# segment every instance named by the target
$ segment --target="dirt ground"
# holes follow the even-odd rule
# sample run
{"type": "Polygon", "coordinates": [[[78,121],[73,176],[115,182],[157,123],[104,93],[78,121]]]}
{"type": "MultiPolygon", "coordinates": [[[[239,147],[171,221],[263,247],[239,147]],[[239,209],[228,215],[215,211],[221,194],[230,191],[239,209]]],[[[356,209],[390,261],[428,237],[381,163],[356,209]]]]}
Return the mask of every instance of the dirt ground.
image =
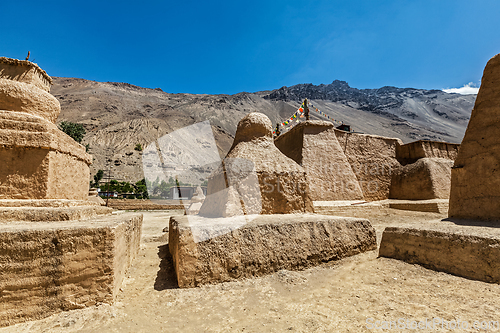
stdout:
{"type": "MultiPolygon", "coordinates": [[[[42,320],[24,323],[1,329],[0,333],[9,332],[235,332],[349,332],[388,331],[385,321],[394,321],[391,331],[415,331],[417,322],[428,320],[427,331],[438,332],[457,331],[464,332],[500,331],[499,326],[479,330],[471,328],[475,321],[483,322],[500,321],[500,285],[470,280],[391,259],[377,257],[379,251],[373,251],[303,271],[282,271],[263,277],[190,289],[177,289],[171,261],[168,256],[167,235],[162,230],[168,223],[168,217],[181,211],[144,212],[143,234],[141,248],[123,284],[122,290],[113,306],[104,305],[60,313],[42,320]],[[468,323],[469,329],[459,329],[456,324],[459,319],[462,328],[468,323]]],[[[379,243],[384,227],[394,225],[419,225],[427,223],[452,223],[438,221],[445,216],[434,213],[411,212],[379,207],[336,207],[333,215],[367,217],[376,229],[379,243]]]]}

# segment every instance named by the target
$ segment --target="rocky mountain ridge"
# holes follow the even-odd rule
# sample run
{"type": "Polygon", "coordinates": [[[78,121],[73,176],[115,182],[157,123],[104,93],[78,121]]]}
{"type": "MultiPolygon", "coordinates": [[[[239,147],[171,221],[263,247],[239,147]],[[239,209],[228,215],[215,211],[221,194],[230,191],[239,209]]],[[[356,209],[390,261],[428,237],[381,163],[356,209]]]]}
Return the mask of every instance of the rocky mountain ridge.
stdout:
{"type": "MultiPolygon", "coordinates": [[[[351,125],[358,132],[400,138],[405,142],[426,139],[459,143],[463,137],[476,95],[449,94],[442,91],[407,88],[383,87],[379,89],[358,89],[350,87],[346,82],[336,80],[327,85],[302,84],[266,91],[252,93],[244,92],[232,95],[184,94],[173,94],[157,89],[144,88],[125,83],[98,82],[80,79],[55,77],[51,93],[60,101],[62,110],[57,122],[69,121],[83,124],[88,131],[82,143],[90,145],[90,153],[94,155],[94,162],[91,169],[92,174],[110,167],[115,178],[130,181],[143,179],[142,152],[133,149],[139,143],[144,147],[159,138],[178,129],[206,120],[210,121],[219,153],[222,158],[231,146],[238,121],[251,111],[263,112],[275,123],[282,122],[291,116],[302,103],[303,98],[308,98],[313,105],[332,118],[351,125]]],[[[327,120],[318,113],[312,112],[312,119],[327,120]]]]}

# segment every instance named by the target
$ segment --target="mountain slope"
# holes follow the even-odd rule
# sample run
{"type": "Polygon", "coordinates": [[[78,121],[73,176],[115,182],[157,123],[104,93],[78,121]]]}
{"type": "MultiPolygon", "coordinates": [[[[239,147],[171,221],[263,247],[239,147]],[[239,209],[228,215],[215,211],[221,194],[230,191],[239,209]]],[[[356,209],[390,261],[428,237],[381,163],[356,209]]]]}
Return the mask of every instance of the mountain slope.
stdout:
{"type": "MultiPolygon", "coordinates": [[[[352,89],[346,82],[336,81],[328,85],[301,84],[269,91],[250,93],[243,92],[234,95],[172,94],[156,89],[143,88],[124,83],[106,83],[70,78],[55,78],[51,93],[60,101],[62,110],[58,121],[69,121],[83,124],[87,131],[83,142],[90,145],[90,153],[94,155],[94,163],[91,168],[92,174],[112,164],[114,178],[135,181],[143,178],[141,152],[133,150],[138,142],[144,147],[157,138],[183,127],[206,120],[210,120],[221,158],[226,154],[231,145],[238,121],[250,111],[264,112],[274,123],[283,121],[291,116],[302,102],[303,98],[308,98],[313,105],[331,117],[351,125],[355,131],[392,137],[400,137],[405,143],[420,139],[428,139],[460,143],[463,136],[475,99],[475,95],[448,94],[438,90],[385,87],[378,89],[352,89]]],[[[325,119],[317,113],[311,111],[312,119],[325,119]]]]}

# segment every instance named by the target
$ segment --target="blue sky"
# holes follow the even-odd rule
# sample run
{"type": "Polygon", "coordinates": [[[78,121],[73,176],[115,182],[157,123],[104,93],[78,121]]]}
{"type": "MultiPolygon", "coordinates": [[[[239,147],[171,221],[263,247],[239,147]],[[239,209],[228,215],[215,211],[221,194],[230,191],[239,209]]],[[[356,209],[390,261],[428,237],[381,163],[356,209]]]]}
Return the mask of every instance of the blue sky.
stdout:
{"type": "Polygon", "coordinates": [[[24,59],[29,49],[31,58],[52,76],[75,77],[99,81],[124,82],[174,93],[232,93],[273,89],[300,83],[327,84],[336,79],[344,80],[355,88],[378,88],[386,85],[432,89],[459,88],[470,82],[479,86],[484,67],[488,59],[500,52],[500,1],[488,0],[378,1],[271,1],[119,1],[16,1],[0,1],[0,56],[24,59]]]}

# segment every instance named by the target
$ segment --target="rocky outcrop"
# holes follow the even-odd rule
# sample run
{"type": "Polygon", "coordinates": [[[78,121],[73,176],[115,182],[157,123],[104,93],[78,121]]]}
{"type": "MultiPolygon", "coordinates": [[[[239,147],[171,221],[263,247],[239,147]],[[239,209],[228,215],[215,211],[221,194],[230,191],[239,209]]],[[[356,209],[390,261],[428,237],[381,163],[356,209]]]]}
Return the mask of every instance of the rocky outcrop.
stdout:
{"type": "Polygon", "coordinates": [[[442,158],[421,158],[414,163],[406,165],[396,169],[393,174],[390,190],[390,199],[413,200],[440,199],[445,199],[449,198],[450,189],[451,169],[454,161],[442,158]]]}
{"type": "Polygon", "coordinates": [[[389,138],[380,136],[347,132],[338,130],[334,130],[339,142],[360,184],[363,194],[365,200],[372,201],[388,199],[390,190],[392,174],[395,170],[399,168],[400,164],[396,158],[396,149],[398,145],[402,144],[402,140],[395,138],[389,138]]]}
{"type": "Polygon", "coordinates": [[[296,162],[303,167],[306,173],[306,178],[309,185],[310,194],[313,201],[352,200],[363,200],[363,193],[357,178],[351,167],[336,136],[336,131],[332,123],[327,121],[319,121],[309,120],[302,123],[298,124],[289,131],[277,137],[274,142],[281,152],[296,162]]]}
{"type": "Polygon", "coordinates": [[[469,123],[451,174],[451,190],[449,216],[459,218],[490,220],[500,220],[500,118],[500,53],[489,60],[484,70],[481,85],[469,123]]]}
{"type": "Polygon", "coordinates": [[[200,215],[208,217],[225,217],[243,214],[283,214],[313,212],[312,201],[309,194],[309,188],[304,169],[292,160],[281,153],[274,144],[272,136],[272,124],[268,117],[263,114],[254,112],[249,114],[240,120],[232,147],[219,168],[214,171],[208,182],[207,196],[200,210],[200,215]]]}
{"type": "Polygon", "coordinates": [[[368,220],[356,218],[337,217],[308,214],[262,215],[236,229],[223,225],[231,222],[235,219],[209,219],[197,217],[171,217],[169,227],[169,247],[172,257],[179,287],[184,288],[214,283],[218,283],[269,274],[282,269],[298,270],[317,265],[330,260],[337,260],[360,253],[376,249],[376,233],[368,220]]]}

